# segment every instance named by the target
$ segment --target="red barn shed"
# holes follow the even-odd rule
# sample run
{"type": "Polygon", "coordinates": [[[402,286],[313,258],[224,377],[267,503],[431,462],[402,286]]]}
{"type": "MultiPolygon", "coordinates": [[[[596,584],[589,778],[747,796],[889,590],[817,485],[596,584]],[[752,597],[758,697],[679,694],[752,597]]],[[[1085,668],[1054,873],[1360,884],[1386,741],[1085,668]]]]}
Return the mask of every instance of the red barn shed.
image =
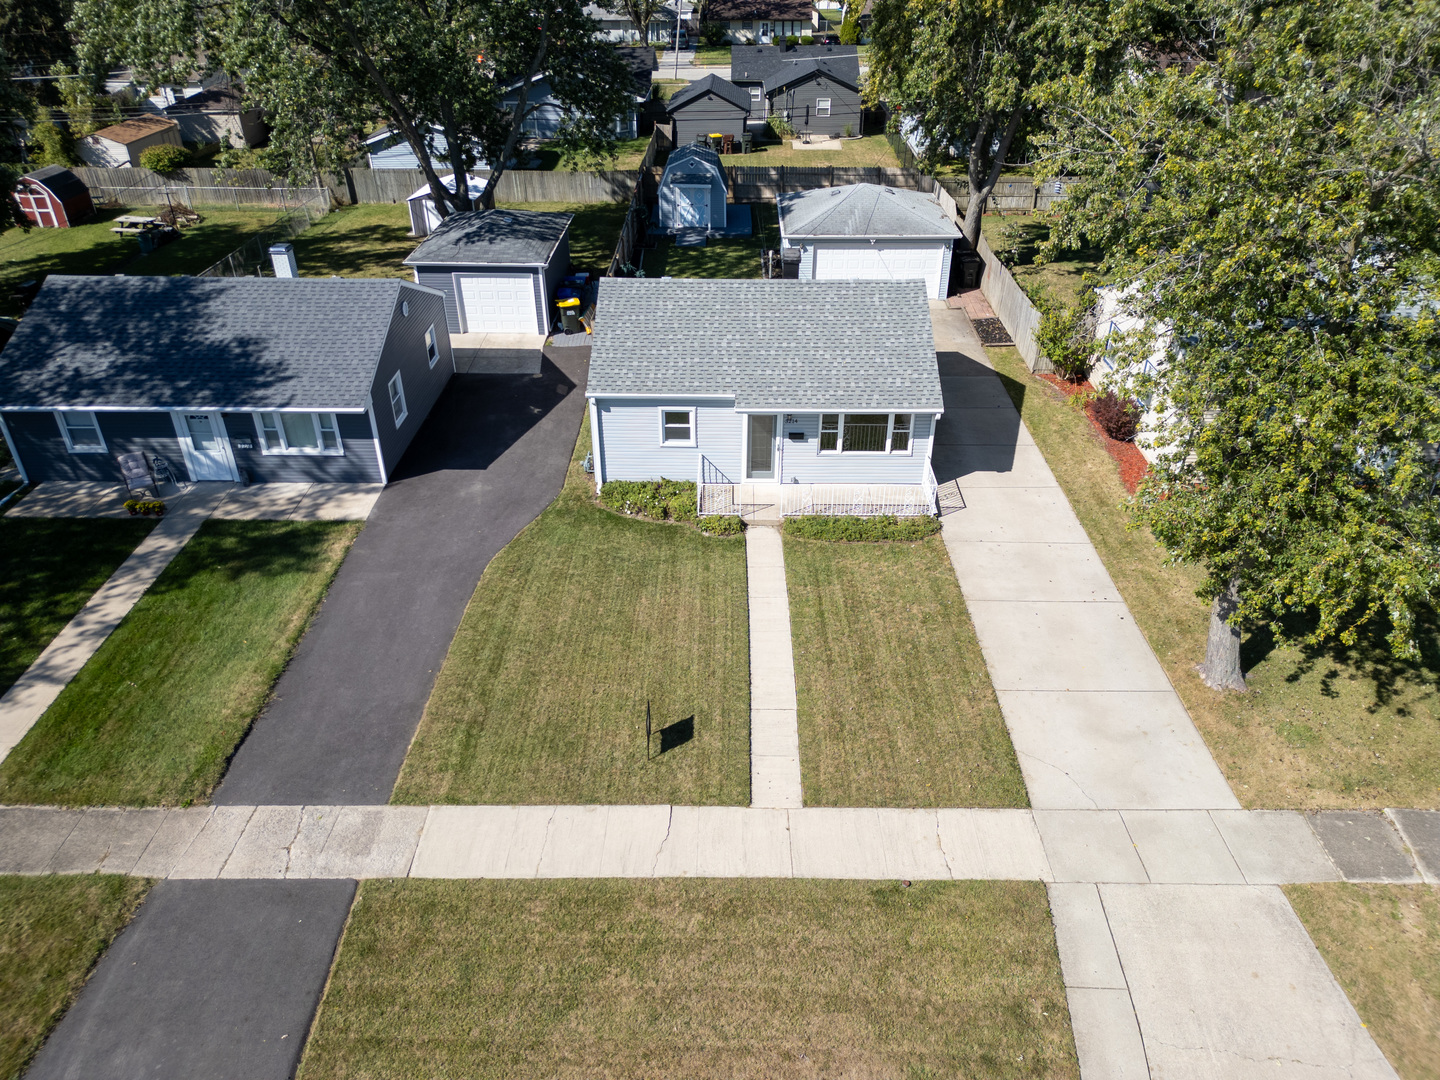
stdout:
{"type": "Polygon", "coordinates": [[[22,211],[33,224],[40,227],[66,227],[77,224],[94,214],[94,206],[87,186],[69,170],[60,165],[51,165],[23,176],[18,183],[15,196],[22,211]]]}

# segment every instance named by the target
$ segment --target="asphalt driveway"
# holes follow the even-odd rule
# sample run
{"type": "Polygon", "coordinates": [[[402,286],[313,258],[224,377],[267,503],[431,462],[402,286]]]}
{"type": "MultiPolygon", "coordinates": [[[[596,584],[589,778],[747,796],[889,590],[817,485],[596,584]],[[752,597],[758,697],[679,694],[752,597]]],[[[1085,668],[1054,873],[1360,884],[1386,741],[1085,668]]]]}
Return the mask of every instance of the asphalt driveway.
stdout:
{"type": "Polygon", "coordinates": [[[395,480],[385,489],[265,710],[238,751],[213,801],[222,804],[380,804],[388,801],[404,757],[465,607],[488,561],[551,502],[561,487],[583,411],[588,348],[563,348],[548,354],[539,376],[455,375],[400,465],[395,480]]]}

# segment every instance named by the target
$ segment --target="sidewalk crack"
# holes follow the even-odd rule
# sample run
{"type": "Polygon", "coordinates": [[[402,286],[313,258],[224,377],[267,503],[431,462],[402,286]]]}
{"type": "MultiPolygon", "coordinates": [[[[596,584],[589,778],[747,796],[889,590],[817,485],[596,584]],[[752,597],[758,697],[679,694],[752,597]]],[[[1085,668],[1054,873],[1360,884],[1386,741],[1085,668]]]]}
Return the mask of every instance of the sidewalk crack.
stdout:
{"type": "Polygon", "coordinates": [[[673,822],[674,805],[670,803],[667,807],[667,822],[665,832],[660,843],[657,847],[650,874],[651,879],[658,876],[658,864],[668,842],[670,838],[673,822]]]}
{"type": "Polygon", "coordinates": [[[288,878],[293,854],[293,846],[297,842],[304,823],[304,806],[302,806],[296,820],[294,833],[284,849],[285,853],[285,864],[280,875],[284,878],[288,878]]]}
{"type": "Polygon", "coordinates": [[[955,880],[955,872],[951,854],[946,850],[939,819],[939,810],[934,812],[937,843],[940,850],[951,880],[955,880]]]}
{"type": "Polygon", "coordinates": [[[1071,772],[1034,754],[1017,750],[1017,756],[1027,759],[1056,772],[1065,777],[1074,788],[1078,795],[1090,804],[1090,808],[1096,810],[1103,809],[1097,800],[1090,796],[1071,772]]]}
{"type": "Polygon", "coordinates": [[[554,822],[559,809],[559,805],[551,807],[550,815],[547,821],[544,834],[535,866],[531,876],[535,878],[539,878],[540,867],[543,862],[550,838],[554,822]]]}

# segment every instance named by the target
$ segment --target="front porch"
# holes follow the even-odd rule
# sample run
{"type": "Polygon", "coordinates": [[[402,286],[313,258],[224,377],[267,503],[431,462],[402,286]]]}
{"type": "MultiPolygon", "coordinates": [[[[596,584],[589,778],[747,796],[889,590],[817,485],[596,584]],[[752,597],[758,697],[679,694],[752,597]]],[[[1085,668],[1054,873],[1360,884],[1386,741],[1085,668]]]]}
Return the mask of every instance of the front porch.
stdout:
{"type": "Polygon", "coordinates": [[[926,468],[926,482],[921,484],[825,484],[733,482],[703,457],[697,487],[697,507],[700,515],[738,515],[750,522],[777,522],[786,517],[811,515],[868,517],[886,515],[898,517],[936,515],[939,511],[936,483],[932,469],[926,468]]]}

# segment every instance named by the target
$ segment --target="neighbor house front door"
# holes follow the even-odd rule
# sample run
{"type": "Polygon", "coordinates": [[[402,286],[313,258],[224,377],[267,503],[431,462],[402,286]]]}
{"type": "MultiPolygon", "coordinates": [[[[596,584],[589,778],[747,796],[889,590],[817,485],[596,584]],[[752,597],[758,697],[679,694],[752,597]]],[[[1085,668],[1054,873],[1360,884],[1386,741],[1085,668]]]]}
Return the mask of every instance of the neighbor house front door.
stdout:
{"type": "Polygon", "coordinates": [[[746,477],[752,480],[772,480],[776,478],[775,460],[776,456],[775,443],[776,419],[774,415],[751,414],[749,418],[748,443],[746,477]]]}
{"type": "Polygon", "coordinates": [[[211,413],[185,413],[179,415],[179,427],[187,468],[196,481],[231,481],[234,476],[223,426],[218,415],[211,413]]]}

